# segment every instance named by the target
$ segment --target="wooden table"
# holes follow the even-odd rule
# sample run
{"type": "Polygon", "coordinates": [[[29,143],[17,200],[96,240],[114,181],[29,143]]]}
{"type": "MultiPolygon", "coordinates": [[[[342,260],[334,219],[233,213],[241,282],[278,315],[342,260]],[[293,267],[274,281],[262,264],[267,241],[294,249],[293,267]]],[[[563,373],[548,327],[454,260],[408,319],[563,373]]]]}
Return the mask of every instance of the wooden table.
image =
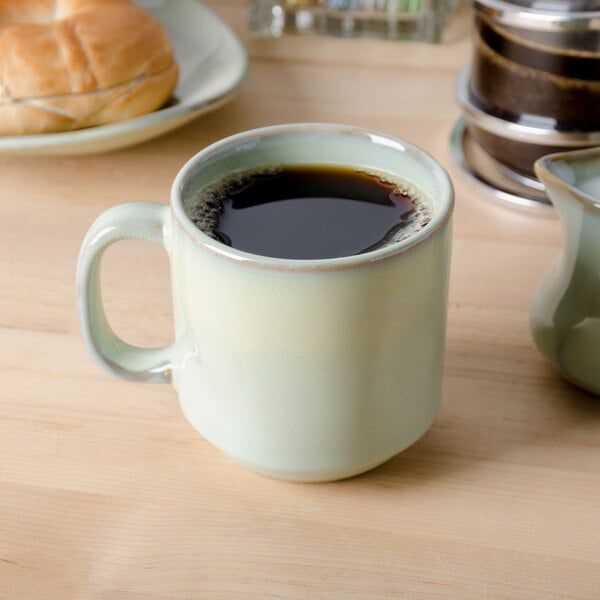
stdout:
{"type": "MultiPolygon", "coordinates": [[[[491,202],[451,160],[448,139],[459,112],[454,97],[454,79],[471,52],[470,8],[463,8],[452,35],[441,45],[308,37],[256,40],[247,35],[243,0],[209,3],[243,40],[250,53],[250,73],[239,94],[228,105],[162,138],[111,154],[68,157],[0,158],[0,599],[59,599],[146,600],[306,598],[561,599],[600,599],[600,400],[567,385],[535,350],[528,329],[528,312],[533,291],[563,244],[558,218],[521,212],[491,202]],[[450,171],[457,193],[443,405],[434,426],[419,442],[378,469],[351,480],[314,486],[270,480],[234,464],[195,433],[180,413],[175,392],[168,386],[128,383],[113,378],[93,364],[81,339],[75,306],[74,273],[80,243],[91,222],[105,208],[126,201],[148,200],[167,203],[171,181],[188,157],[211,142],[244,129],[290,121],[338,121],[379,129],[413,140],[438,158],[450,171]]],[[[157,248],[130,241],[110,248],[103,269],[107,312],[117,331],[128,341],[145,345],[170,342],[172,326],[167,257],[157,248]]]]}

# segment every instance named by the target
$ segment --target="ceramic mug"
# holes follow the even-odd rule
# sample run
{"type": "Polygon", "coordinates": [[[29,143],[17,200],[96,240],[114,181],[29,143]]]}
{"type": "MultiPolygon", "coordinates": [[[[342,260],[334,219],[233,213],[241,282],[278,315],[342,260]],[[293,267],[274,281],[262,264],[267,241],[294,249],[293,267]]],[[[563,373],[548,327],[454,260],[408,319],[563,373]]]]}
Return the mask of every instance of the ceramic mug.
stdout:
{"type": "Polygon", "coordinates": [[[379,465],[416,441],[432,424],[440,403],[445,334],[453,201],[452,181],[439,163],[414,145],[395,137],[355,127],[330,124],[293,124],[264,128],[232,136],[199,152],[179,171],[172,188],[170,206],[138,202],[113,207],[97,218],[83,242],[78,265],[78,305],[84,338],[93,357],[113,374],[135,381],[171,382],[178,393],[181,409],[194,428],[229,457],[263,474],[296,481],[327,481],[351,476],[379,465]],[[319,164],[374,169],[408,181],[421,191],[432,212],[429,224],[405,240],[363,254],[332,259],[290,260],[254,255],[221,244],[197,229],[186,214],[185,205],[198,190],[236,172],[274,164],[319,164]],[[170,259],[175,327],[175,343],[161,349],[140,349],[117,338],[106,319],[100,296],[99,265],[104,249],[122,239],[139,239],[164,245],[170,259]]]}

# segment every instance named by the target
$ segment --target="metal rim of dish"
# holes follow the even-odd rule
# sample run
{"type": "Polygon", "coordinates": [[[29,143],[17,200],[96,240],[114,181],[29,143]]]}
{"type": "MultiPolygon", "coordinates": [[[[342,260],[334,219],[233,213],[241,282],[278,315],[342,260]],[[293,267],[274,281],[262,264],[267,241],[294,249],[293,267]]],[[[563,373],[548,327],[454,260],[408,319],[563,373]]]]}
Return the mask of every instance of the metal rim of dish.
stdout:
{"type": "Polygon", "coordinates": [[[462,68],[457,76],[455,90],[457,100],[470,122],[480,128],[488,132],[510,140],[542,145],[555,145],[567,148],[580,148],[584,145],[600,145],[600,131],[558,131],[550,127],[536,126],[519,122],[507,121],[487,113],[473,104],[469,96],[470,66],[466,65],[462,68]]]}
{"type": "Polygon", "coordinates": [[[564,2],[560,3],[555,2],[553,7],[549,2],[544,8],[533,6],[529,7],[504,0],[472,0],[475,9],[498,22],[518,27],[528,27],[534,29],[538,29],[562,31],[566,29],[589,30],[600,30],[600,3],[596,3],[592,9],[579,8],[577,4],[575,10],[566,9],[572,3],[564,2]]]}
{"type": "Polygon", "coordinates": [[[514,172],[502,165],[481,148],[475,140],[469,139],[467,120],[462,115],[454,125],[450,137],[450,153],[454,161],[484,193],[485,197],[502,204],[508,206],[539,215],[554,215],[553,206],[544,191],[544,187],[539,181],[525,177],[514,172]],[[473,152],[468,151],[467,145],[472,148],[476,148],[480,158],[485,162],[485,168],[480,168],[475,164],[477,157],[472,156],[473,152]],[[500,181],[510,181],[510,185],[505,186],[500,181]]]}

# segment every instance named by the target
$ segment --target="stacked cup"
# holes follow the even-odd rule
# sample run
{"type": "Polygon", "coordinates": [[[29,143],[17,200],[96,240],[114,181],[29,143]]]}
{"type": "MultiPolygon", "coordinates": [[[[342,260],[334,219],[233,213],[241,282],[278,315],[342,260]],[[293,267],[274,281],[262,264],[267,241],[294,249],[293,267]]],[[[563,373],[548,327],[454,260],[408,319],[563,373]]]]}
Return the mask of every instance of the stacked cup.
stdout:
{"type": "Polygon", "coordinates": [[[533,163],[542,156],[554,152],[600,145],[600,0],[512,0],[474,0],[476,37],[472,64],[463,70],[457,80],[457,97],[465,116],[468,132],[484,152],[517,178],[535,178],[533,163]]]}

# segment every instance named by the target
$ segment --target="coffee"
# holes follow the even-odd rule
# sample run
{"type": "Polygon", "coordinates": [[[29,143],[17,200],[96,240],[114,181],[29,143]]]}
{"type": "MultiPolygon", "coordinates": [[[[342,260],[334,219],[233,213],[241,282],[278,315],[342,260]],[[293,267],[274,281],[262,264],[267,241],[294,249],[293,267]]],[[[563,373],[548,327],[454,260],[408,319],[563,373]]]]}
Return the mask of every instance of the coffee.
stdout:
{"type": "Polygon", "coordinates": [[[288,165],[267,169],[242,172],[221,181],[218,185],[199,191],[188,209],[188,216],[204,233],[225,244],[237,249],[264,256],[292,259],[322,259],[356,255],[395,243],[423,228],[430,220],[429,209],[417,191],[407,183],[377,174],[345,167],[316,165],[288,165]]]}

